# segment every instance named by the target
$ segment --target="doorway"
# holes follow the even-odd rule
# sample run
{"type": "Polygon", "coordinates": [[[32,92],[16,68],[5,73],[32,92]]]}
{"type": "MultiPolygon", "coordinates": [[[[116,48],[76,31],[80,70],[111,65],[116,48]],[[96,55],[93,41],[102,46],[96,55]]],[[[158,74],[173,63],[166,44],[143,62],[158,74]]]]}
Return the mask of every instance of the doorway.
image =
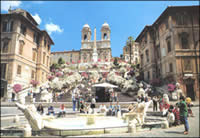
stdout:
{"type": "Polygon", "coordinates": [[[96,90],[96,97],[97,97],[96,101],[99,102],[105,102],[105,88],[103,87],[97,87],[96,90]]]}
{"type": "Polygon", "coordinates": [[[195,96],[194,85],[194,81],[195,83],[194,79],[190,78],[188,78],[188,80],[187,78],[185,82],[186,88],[186,93],[188,98],[189,96],[192,100],[193,102],[195,100],[195,96]]]}
{"type": "Polygon", "coordinates": [[[195,96],[193,84],[186,84],[186,89],[187,97],[190,97],[192,100],[193,102],[195,100],[195,96]]]}

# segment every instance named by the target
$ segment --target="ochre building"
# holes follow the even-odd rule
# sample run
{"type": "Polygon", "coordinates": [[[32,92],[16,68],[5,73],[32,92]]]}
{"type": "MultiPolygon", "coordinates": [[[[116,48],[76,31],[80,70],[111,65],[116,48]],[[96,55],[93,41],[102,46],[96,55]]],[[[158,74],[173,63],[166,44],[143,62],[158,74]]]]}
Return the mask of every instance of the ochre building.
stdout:
{"type": "Polygon", "coordinates": [[[199,70],[200,64],[199,58],[200,54],[199,43],[199,6],[170,6],[164,11],[152,25],[146,26],[139,35],[135,41],[139,43],[141,68],[145,81],[150,82],[155,79],[160,79],[164,85],[166,84],[179,82],[183,91],[185,95],[190,97],[194,100],[199,97],[200,88],[199,87],[199,81],[200,75],[199,70]]]}
{"type": "Polygon", "coordinates": [[[37,80],[41,84],[47,80],[47,75],[49,74],[50,60],[51,47],[54,43],[51,38],[45,30],[40,30],[37,23],[30,14],[26,11],[21,9],[17,9],[13,10],[9,9],[8,13],[5,14],[1,14],[1,79],[7,80],[9,84],[20,84],[23,86],[29,85],[31,80],[37,80]]]}

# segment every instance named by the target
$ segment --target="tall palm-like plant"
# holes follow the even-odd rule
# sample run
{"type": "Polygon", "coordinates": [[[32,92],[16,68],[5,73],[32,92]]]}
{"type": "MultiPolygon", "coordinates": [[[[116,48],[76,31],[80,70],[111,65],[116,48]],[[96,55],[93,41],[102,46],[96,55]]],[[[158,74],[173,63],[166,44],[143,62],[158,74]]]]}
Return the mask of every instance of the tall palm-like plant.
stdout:
{"type": "Polygon", "coordinates": [[[130,50],[130,65],[131,63],[131,58],[132,53],[131,49],[133,48],[131,48],[135,41],[134,40],[132,36],[129,36],[127,41],[126,42],[126,46],[129,46],[130,50]]]}

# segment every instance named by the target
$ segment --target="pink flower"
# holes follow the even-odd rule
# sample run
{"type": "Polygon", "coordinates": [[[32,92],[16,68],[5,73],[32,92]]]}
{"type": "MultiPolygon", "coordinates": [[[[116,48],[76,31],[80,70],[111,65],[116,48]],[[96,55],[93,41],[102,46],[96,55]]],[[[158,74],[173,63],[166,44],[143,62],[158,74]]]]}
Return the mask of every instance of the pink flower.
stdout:
{"type": "Polygon", "coordinates": [[[14,91],[17,93],[22,90],[22,86],[19,84],[15,84],[13,87],[14,91]]]}
{"type": "Polygon", "coordinates": [[[77,63],[80,63],[81,61],[79,59],[77,63]]]}
{"type": "Polygon", "coordinates": [[[69,62],[66,62],[67,65],[69,65],[69,62]]]}
{"type": "Polygon", "coordinates": [[[51,76],[51,75],[46,78],[50,81],[52,81],[54,78],[54,76],[51,76]]]}
{"type": "Polygon", "coordinates": [[[98,62],[101,62],[101,59],[98,59],[98,62]]]}
{"type": "Polygon", "coordinates": [[[31,80],[30,84],[34,85],[32,86],[35,87],[39,84],[39,82],[35,80],[31,80]]]}
{"type": "Polygon", "coordinates": [[[105,59],[106,62],[108,62],[108,59],[105,59]]]}
{"type": "Polygon", "coordinates": [[[55,76],[56,75],[58,77],[62,76],[62,73],[60,72],[56,72],[55,76]]]}

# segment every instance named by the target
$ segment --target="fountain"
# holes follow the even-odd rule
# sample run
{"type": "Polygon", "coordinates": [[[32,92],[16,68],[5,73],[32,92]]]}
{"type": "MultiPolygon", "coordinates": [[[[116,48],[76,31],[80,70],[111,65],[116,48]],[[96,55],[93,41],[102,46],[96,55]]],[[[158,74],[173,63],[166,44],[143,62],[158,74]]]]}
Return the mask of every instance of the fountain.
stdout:
{"type": "Polygon", "coordinates": [[[124,112],[123,117],[107,116],[103,115],[105,114],[77,114],[73,117],[69,117],[57,118],[53,116],[48,116],[44,115],[42,116],[37,112],[35,107],[33,104],[29,105],[24,105],[19,103],[15,103],[18,107],[24,114],[30,125],[33,131],[34,130],[47,130],[44,135],[50,134],[51,135],[60,135],[59,131],[63,130],[61,135],[86,135],[93,134],[114,133],[125,133],[129,132],[133,133],[137,131],[132,128],[135,128],[135,126],[140,126],[143,124],[145,115],[148,108],[151,102],[152,101],[145,103],[140,103],[132,113],[125,113],[124,112]]]}

